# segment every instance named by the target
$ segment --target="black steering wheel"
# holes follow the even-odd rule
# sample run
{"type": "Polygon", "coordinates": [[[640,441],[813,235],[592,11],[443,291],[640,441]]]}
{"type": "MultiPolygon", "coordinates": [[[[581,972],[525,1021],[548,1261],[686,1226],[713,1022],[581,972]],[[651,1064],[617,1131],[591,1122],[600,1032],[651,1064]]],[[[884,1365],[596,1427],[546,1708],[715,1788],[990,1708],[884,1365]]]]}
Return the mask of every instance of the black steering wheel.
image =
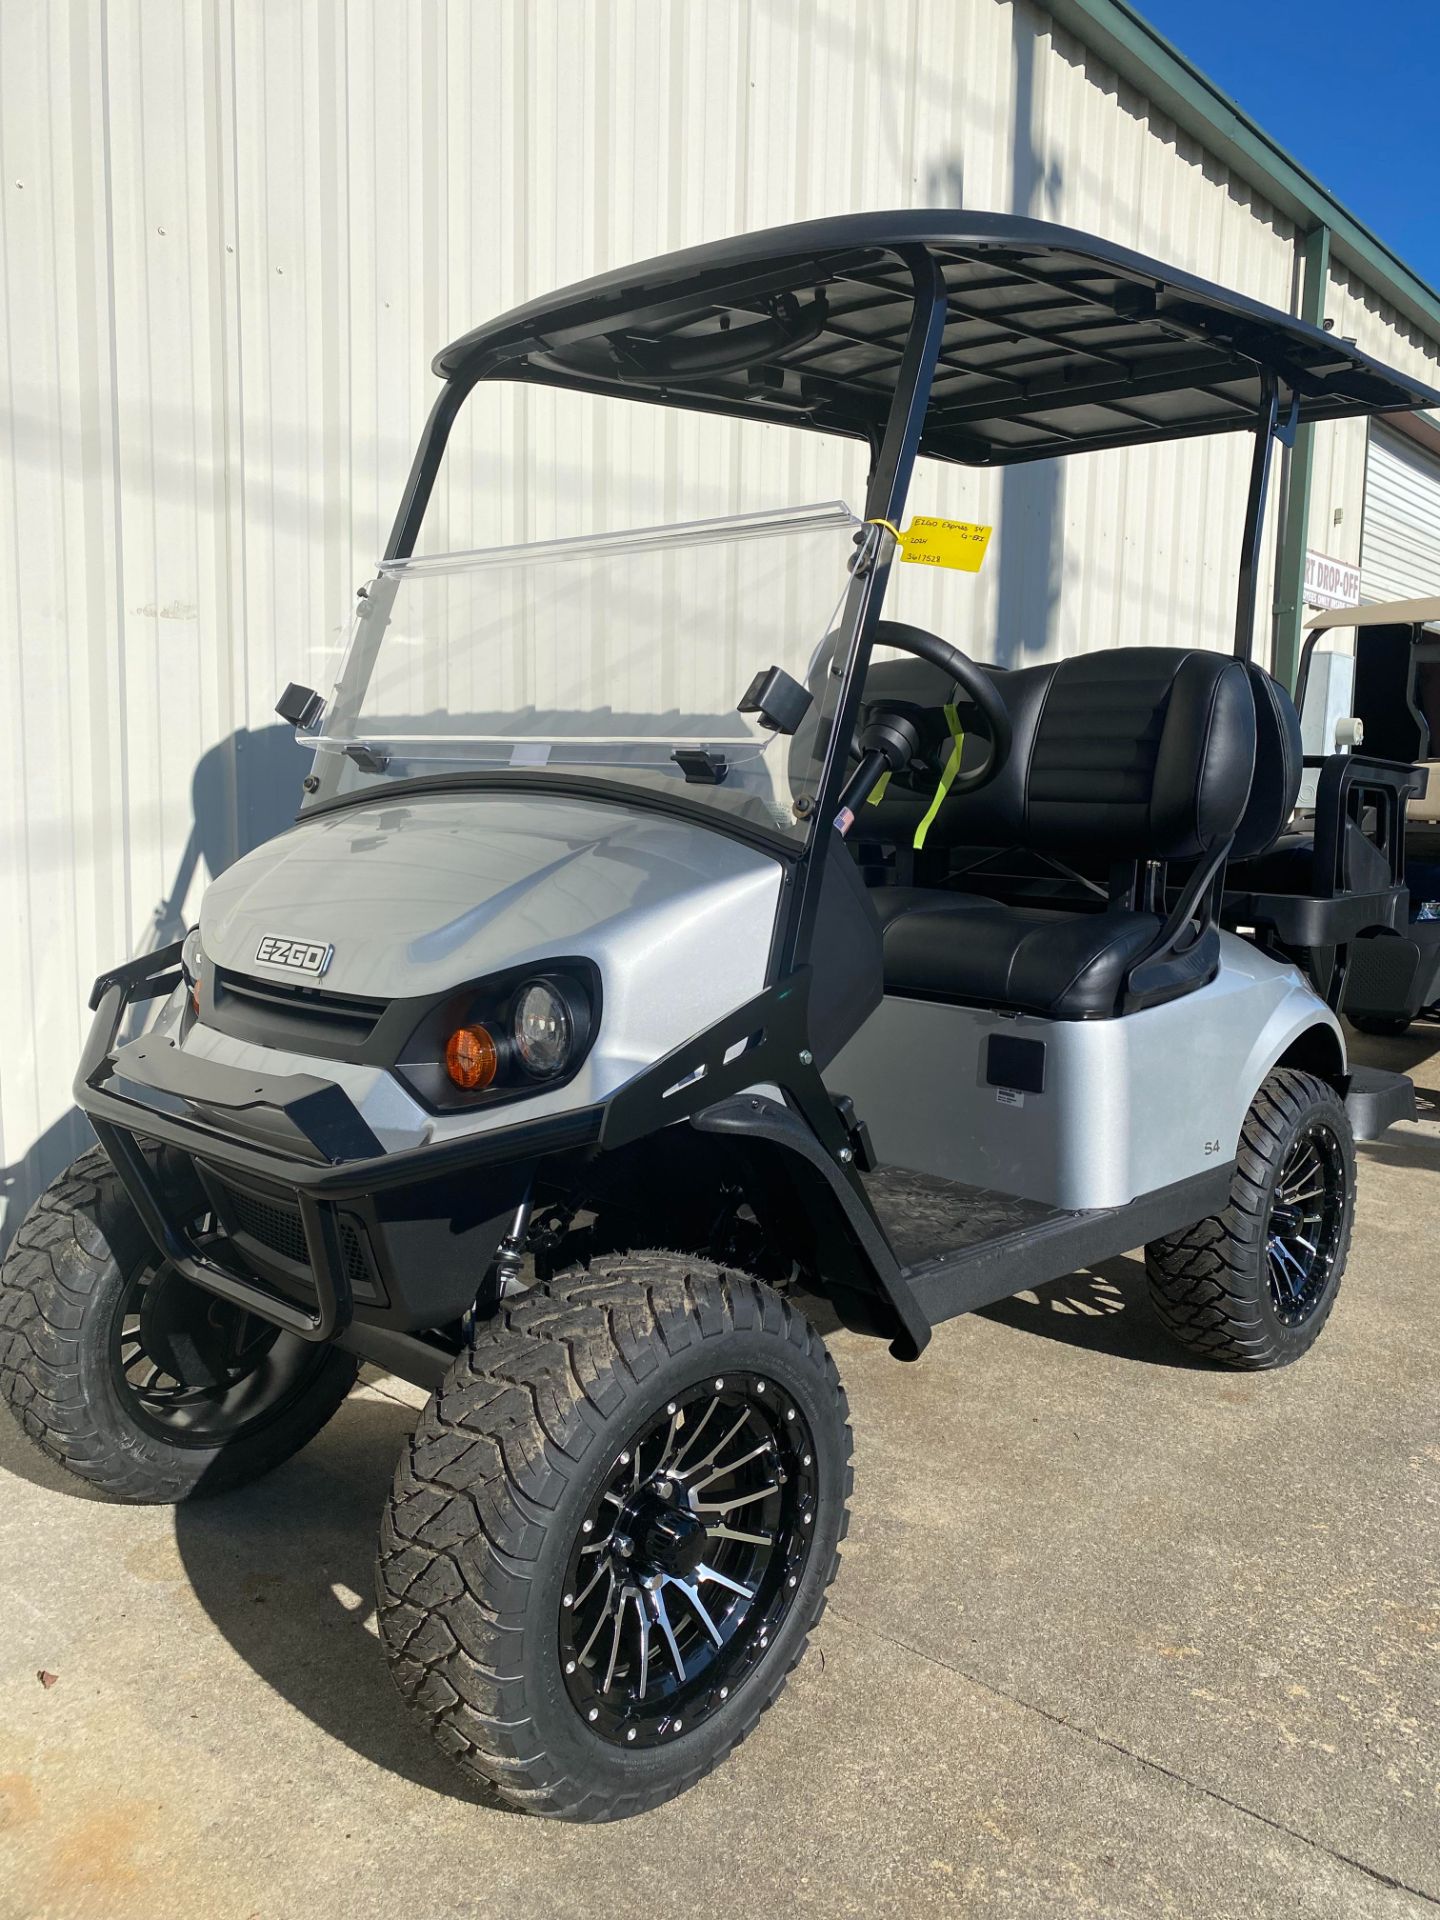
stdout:
{"type": "MultiPolygon", "coordinates": [[[[983,763],[967,773],[957,773],[949,785],[947,796],[969,793],[993,781],[1010,757],[1013,735],[1009,713],[992,677],[949,643],[923,629],[896,622],[880,621],[875,628],[874,643],[908,653],[930,664],[954,681],[979,713],[991,750],[983,763]]],[[[836,823],[842,833],[848,832],[857,811],[886,774],[900,774],[923,761],[923,741],[911,709],[899,702],[892,706],[876,704],[858,738],[859,762],[847,783],[836,823]]]]}

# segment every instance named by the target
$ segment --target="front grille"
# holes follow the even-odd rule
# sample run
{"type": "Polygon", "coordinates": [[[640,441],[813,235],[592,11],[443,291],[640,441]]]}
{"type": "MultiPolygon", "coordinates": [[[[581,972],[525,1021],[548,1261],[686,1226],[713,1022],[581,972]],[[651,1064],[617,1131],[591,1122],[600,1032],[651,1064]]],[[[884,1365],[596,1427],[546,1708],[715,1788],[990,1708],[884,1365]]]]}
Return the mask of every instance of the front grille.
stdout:
{"type": "Polygon", "coordinates": [[[333,993],[294,983],[265,981],[216,967],[207,1012],[208,1023],[232,1036],[254,1042],[335,1057],[354,1057],[369,1041],[388,1005],[386,1001],[333,993]]]}
{"type": "MultiPolygon", "coordinates": [[[[275,1254],[295,1264],[309,1266],[309,1257],[300,1208],[287,1202],[261,1197],[230,1185],[222,1182],[223,1206],[233,1230],[248,1237],[275,1254]]],[[[373,1270],[361,1232],[354,1222],[342,1216],[338,1222],[339,1238],[347,1277],[355,1291],[373,1292],[373,1270]]]]}

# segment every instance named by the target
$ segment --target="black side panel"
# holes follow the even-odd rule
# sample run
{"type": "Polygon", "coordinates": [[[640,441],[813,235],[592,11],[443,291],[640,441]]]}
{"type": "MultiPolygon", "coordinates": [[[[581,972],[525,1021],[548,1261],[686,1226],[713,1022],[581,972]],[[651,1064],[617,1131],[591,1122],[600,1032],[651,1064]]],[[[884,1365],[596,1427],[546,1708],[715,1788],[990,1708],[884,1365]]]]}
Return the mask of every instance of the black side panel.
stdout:
{"type": "Polygon", "coordinates": [[[882,931],[858,866],[843,848],[836,846],[825,865],[814,940],[809,1008],[810,1044],[818,1064],[823,1070],[878,1006],[883,995],[882,931]]]}

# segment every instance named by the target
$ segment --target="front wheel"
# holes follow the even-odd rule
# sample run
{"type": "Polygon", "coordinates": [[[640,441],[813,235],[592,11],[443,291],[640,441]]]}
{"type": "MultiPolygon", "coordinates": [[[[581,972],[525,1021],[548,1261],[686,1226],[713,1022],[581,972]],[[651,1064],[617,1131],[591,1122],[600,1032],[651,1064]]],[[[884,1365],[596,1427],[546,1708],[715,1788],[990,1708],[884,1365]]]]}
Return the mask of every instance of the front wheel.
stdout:
{"type": "Polygon", "coordinates": [[[1315,1342],[1334,1304],[1343,1275],[1354,1213],[1355,1163],[1352,1129],[1342,1101],[1332,1087],[1314,1075],[1283,1067],[1271,1073],[1258,1092],[1244,1121],[1228,1207],[1220,1214],[1146,1246],[1146,1267],[1153,1303],[1170,1332],[1192,1350],[1219,1363],[1241,1369],[1275,1368],[1295,1361],[1315,1342]]]}
{"type": "Polygon", "coordinates": [[[341,1404],[355,1379],[358,1361],[340,1349],[310,1344],[187,1282],[160,1260],[103,1149],[86,1152],[41,1195],[22,1224],[0,1274],[0,1389],[24,1431],[53,1459],[115,1501],[169,1504],[245,1484],[286,1460],[316,1434],[341,1404]]]}
{"type": "Polygon", "coordinates": [[[378,1570],[380,1628],[397,1684],[449,1756],[507,1803],[535,1814],[596,1822],[639,1812],[672,1798],[712,1769],[753,1727],[803,1653],[836,1569],[851,1479],[847,1405],[833,1363],[813,1326],[766,1285],[674,1254],[622,1254],[584,1275],[565,1274],[502,1306],[431,1401],[398,1470],[383,1525],[378,1570]]]}

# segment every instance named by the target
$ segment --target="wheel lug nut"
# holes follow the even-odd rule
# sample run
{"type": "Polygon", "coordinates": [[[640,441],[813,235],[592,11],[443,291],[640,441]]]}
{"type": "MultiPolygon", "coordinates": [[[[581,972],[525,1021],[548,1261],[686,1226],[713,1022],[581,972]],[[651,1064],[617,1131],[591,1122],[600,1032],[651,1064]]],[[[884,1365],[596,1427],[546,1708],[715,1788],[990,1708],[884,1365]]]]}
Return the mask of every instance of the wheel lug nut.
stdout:
{"type": "Polygon", "coordinates": [[[633,1542],[628,1536],[621,1534],[615,1534],[612,1542],[617,1553],[624,1558],[630,1558],[634,1552],[633,1542]]]}
{"type": "Polygon", "coordinates": [[[656,1484],[655,1491],[658,1497],[666,1501],[671,1497],[673,1489],[669,1481],[661,1481],[656,1484]]]}

